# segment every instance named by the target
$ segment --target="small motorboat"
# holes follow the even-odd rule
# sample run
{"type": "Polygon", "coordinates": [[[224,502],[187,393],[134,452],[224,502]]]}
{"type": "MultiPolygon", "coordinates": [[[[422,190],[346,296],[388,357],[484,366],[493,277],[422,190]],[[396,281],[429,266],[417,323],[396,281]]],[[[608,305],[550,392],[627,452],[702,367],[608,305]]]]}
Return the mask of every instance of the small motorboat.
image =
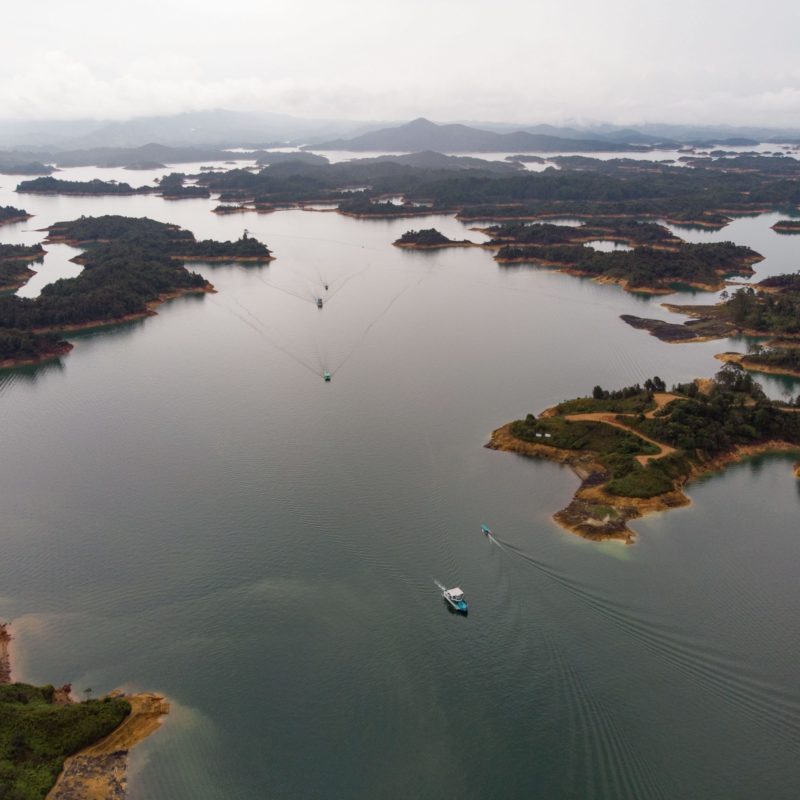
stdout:
{"type": "Polygon", "coordinates": [[[481,530],[484,535],[488,537],[488,536],[492,535],[492,531],[491,530],[487,525],[483,524],[481,526],[481,530]]]}
{"type": "Polygon", "coordinates": [[[317,298],[316,301],[316,305],[319,309],[323,308],[323,302],[322,298],[317,298]]]}
{"type": "Polygon", "coordinates": [[[332,377],[331,373],[327,370],[326,369],[323,373],[323,378],[325,382],[331,382],[332,377]]]}
{"type": "Polygon", "coordinates": [[[443,590],[442,595],[443,599],[450,605],[455,612],[463,614],[468,614],[468,605],[463,592],[458,586],[453,588],[443,590]]]}

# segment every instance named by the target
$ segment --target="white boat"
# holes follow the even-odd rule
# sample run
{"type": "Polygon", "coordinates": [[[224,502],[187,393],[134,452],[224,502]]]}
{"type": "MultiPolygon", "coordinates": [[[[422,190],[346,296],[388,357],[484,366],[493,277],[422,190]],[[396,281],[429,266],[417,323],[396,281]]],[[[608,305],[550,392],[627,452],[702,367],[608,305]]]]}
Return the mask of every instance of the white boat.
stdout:
{"type": "Polygon", "coordinates": [[[458,586],[453,588],[443,590],[442,595],[444,599],[456,612],[464,614],[468,613],[468,605],[463,592],[458,586]]]}

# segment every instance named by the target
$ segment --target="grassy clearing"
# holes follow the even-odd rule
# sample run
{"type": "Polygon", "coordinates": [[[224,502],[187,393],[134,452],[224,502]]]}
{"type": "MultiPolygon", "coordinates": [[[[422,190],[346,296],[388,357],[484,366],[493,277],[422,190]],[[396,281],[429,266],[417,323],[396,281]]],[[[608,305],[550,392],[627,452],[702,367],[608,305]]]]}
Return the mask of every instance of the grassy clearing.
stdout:
{"type": "Polygon", "coordinates": [[[525,441],[571,450],[588,450],[600,455],[608,454],[647,455],[657,454],[660,449],[634,434],[601,422],[578,420],[569,420],[559,417],[547,417],[536,420],[530,416],[524,420],[518,420],[512,424],[511,433],[516,437],[525,441]]]}

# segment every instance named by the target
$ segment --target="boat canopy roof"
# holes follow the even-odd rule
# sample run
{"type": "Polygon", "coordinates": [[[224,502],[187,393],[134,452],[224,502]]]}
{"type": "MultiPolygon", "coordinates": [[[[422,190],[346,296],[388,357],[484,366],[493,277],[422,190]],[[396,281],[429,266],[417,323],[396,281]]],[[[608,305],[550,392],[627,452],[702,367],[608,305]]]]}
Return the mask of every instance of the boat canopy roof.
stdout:
{"type": "Polygon", "coordinates": [[[459,587],[456,587],[446,590],[448,595],[453,596],[451,597],[463,596],[463,591],[459,587]]]}

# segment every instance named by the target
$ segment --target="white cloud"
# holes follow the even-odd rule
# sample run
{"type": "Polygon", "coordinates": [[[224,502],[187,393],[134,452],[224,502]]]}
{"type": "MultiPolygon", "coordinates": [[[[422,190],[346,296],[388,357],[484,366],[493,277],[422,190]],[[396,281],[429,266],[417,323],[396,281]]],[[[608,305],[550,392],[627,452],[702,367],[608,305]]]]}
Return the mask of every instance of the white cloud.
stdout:
{"type": "Polygon", "coordinates": [[[648,121],[751,123],[800,126],[800,52],[794,40],[800,25],[800,5],[792,0],[762,0],[758,7],[738,11],[720,0],[645,5],[631,0],[572,0],[495,1],[491,7],[477,0],[408,0],[398,7],[361,0],[307,0],[301,5],[229,0],[223,5],[205,0],[148,0],[117,4],[112,20],[106,1],[76,0],[70,4],[47,0],[6,11],[7,30],[23,33],[29,28],[36,36],[7,36],[0,72],[0,116],[7,118],[118,118],[214,108],[276,111],[300,115],[395,119],[423,114],[438,119],[479,118],[525,122],[594,118],[622,123],[648,121]]]}

